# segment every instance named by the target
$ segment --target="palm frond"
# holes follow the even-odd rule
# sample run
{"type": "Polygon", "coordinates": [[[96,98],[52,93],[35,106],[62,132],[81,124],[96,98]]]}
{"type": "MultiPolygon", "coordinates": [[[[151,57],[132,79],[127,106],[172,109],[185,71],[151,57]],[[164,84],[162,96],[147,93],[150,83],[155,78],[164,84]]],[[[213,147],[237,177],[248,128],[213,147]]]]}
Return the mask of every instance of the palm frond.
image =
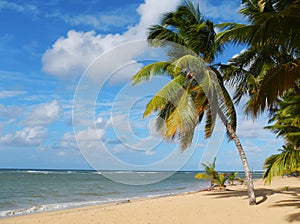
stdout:
{"type": "Polygon", "coordinates": [[[231,23],[224,23],[216,25],[217,28],[222,29],[227,29],[227,30],[219,32],[216,36],[216,42],[220,44],[224,44],[228,42],[230,42],[236,45],[240,44],[244,45],[250,43],[252,38],[254,38],[248,33],[255,33],[256,26],[250,26],[252,25],[247,26],[243,24],[231,23]]]}
{"type": "Polygon", "coordinates": [[[194,178],[199,179],[208,179],[211,177],[207,174],[203,173],[197,173],[194,177],[194,178]]]}
{"type": "Polygon", "coordinates": [[[175,76],[172,64],[170,62],[162,61],[160,62],[156,62],[145,66],[135,74],[132,78],[132,84],[135,85],[136,85],[142,82],[151,80],[154,76],[165,75],[171,76],[172,79],[175,76]]]}
{"type": "Polygon", "coordinates": [[[250,101],[247,103],[246,112],[249,113],[255,117],[265,110],[265,108],[271,108],[277,101],[278,97],[282,97],[286,90],[292,88],[296,85],[296,81],[300,78],[300,59],[296,59],[288,63],[279,65],[278,66],[268,70],[262,78],[258,91],[254,94],[250,101]]]}
{"type": "Polygon", "coordinates": [[[272,116],[268,123],[275,122],[271,125],[264,128],[271,130],[275,133],[277,137],[284,137],[287,142],[294,145],[296,148],[300,146],[300,96],[293,91],[288,91],[280,101],[278,104],[278,108],[276,112],[272,116]]]}
{"type": "Polygon", "coordinates": [[[205,65],[202,59],[194,55],[188,54],[187,54],[183,56],[174,61],[172,64],[174,66],[174,70],[179,70],[187,74],[188,72],[192,71],[192,72],[197,74],[201,74],[206,70],[205,65]]]}
{"type": "Polygon", "coordinates": [[[153,98],[148,103],[144,112],[144,117],[149,116],[153,111],[160,110],[164,109],[166,105],[170,102],[174,105],[180,98],[183,91],[185,91],[182,87],[182,86],[186,81],[186,80],[185,76],[181,75],[179,75],[169,82],[157,92],[153,98]]]}
{"type": "Polygon", "coordinates": [[[215,176],[214,180],[217,185],[221,188],[223,188],[225,185],[225,183],[228,178],[229,177],[225,174],[219,174],[215,176]]]}
{"type": "MultiPolygon", "coordinates": [[[[227,90],[225,86],[221,75],[218,70],[212,67],[213,73],[212,77],[214,77],[215,81],[217,83],[216,87],[218,99],[218,113],[221,119],[224,118],[222,119],[226,118],[223,121],[224,124],[229,123],[233,129],[235,131],[236,131],[237,121],[237,119],[235,107],[230,95],[227,90]],[[224,116],[225,117],[221,116],[220,115],[221,112],[224,116]]],[[[230,135],[228,132],[227,134],[230,140],[230,135]]]]}
{"type": "Polygon", "coordinates": [[[181,145],[182,150],[185,150],[190,144],[192,140],[195,128],[198,122],[198,115],[194,105],[193,99],[191,97],[188,91],[183,91],[181,96],[173,111],[168,117],[166,121],[166,131],[164,137],[167,139],[174,137],[177,133],[178,139],[181,145]]]}
{"type": "Polygon", "coordinates": [[[149,32],[147,38],[149,45],[153,47],[168,47],[168,46],[172,48],[172,47],[174,44],[175,43],[182,46],[185,46],[185,40],[179,35],[175,32],[163,26],[159,25],[154,25],[149,28],[149,32]]]}
{"type": "Polygon", "coordinates": [[[288,5],[284,8],[276,8],[276,4],[271,4],[271,1],[264,1],[268,4],[262,5],[260,0],[245,4],[241,10],[241,13],[245,15],[249,20],[249,25],[238,24],[234,23],[224,23],[219,25],[219,28],[224,29],[228,29],[219,33],[217,39],[222,43],[231,42],[237,44],[248,44],[252,46],[284,46],[285,49],[290,49],[299,47],[299,43],[300,37],[299,32],[300,20],[299,9],[300,11],[299,2],[295,1],[292,4],[288,5]]]}
{"type": "Polygon", "coordinates": [[[298,151],[294,150],[292,145],[286,145],[288,146],[283,146],[283,148],[279,154],[275,154],[269,157],[265,160],[264,167],[265,171],[263,175],[263,179],[264,178],[266,183],[271,183],[272,178],[276,176],[282,176],[285,174],[289,174],[298,171],[300,171],[300,151],[298,151]]]}

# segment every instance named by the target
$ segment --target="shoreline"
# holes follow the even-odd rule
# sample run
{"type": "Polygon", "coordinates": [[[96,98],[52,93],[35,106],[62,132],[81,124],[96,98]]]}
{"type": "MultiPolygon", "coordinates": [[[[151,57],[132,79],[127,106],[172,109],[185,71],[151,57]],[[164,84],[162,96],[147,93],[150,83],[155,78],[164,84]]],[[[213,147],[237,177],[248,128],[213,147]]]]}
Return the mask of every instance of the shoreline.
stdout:
{"type": "Polygon", "coordinates": [[[0,224],[34,224],[41,223],[46,224],[55,223],[59,224],[70,223],[78,224],[107,223],[113,224],[114,223],[198,223],[202,221],[208,223],[273,223],[291,223],[300,221],[300,212],[296,209],[300,207],[300,178],[291,177],[275,178],[271,185],[264,185],[261,179],[254,181],[258,205],[252,206],[248,206],[246,186],[242,185],[232,186],[227,187],[227,191],[197,191],[146,198],[141,198],[113,203],[108,204],[104,204],[52,211],[48,211],[18,216],[4,217],[0,219],[0,224]]]}
{"type": "MultiPolygon", "coordinates": [[[[149,185],[145,184],[131,186],[112,181],[99,173],[92,172],[50,171],[52,170],[42,171],[21,171],[14,170],[6,172],[6,171],[0,173],[0,178],[6,180],[1,187],[3,194],[0,201],[0,216],[1,218],[32,214],[40,212],[43,212],[97,205],[102,204],[109,204],[124,201],[130,199],[153,197],[198,190],[206,187],[210,184],[208,180],[198,180],[194,178],[194,172],[178,172],[163,181],[158,181],[157,183],[149,185]]],[[[165,174],[161,172],[131,172],[121,171],[113,174],[120,175],[134,181],[140,181],[140,176],[143,178],[147,177],[151,180],[165,174]]]]}
{"type": "MultiPolygon", "coordinates": [[[[2,219],[8,219],[18,217],[28,216],[38,214],[57,212],[63,211],[74,210],[85,208],[90,209],[88,208],[99,207],[106,207],[113,206],[121,204],[130,203],[138,201],[143,201],[162,198],[177,196],[189,194],[195,194],[200,192],[204,192],[208,190],[208,188],[203,188],[205,189],[196,190],[192,190],[184,192],[172,192],[164,194],[152,195],[128,198],[112,200],[112,201],[95,202],[93,201],[89,202],[89,201],[81,203],[82,205],[68,207],[64,208],[52,209],[40,211],[36,211],[20,214],[15,214],[3,216],[0,216],[0,224],[2,219]]],[[[24,209],[15,210],[11,210],[12,211],[22,211],[29,210],[24,208],[24,209]]],[[[54,204],[48,204],[46,205],[41,205],[41,207],[44,206],[50,206],[54,204]]],[[[9,211],[1,211],[4,212],[10,212],[10,210],[9,211]]],[[[68,204],[70,203],[66,203],[64,204],[68,204]]]]}
{"type": "MultiPolygon", "coordinates": [[[[36,211],[20,214],[15,214],[3,216],[0,216],[0,224],[2,219],[6,219],[10,218],[26,216],[44,213],[55,212],[64,211],[83,208],[99,207],[112,206],[122,204],[129,203],[142,200],[149,200],[159,198],[170,197],[180,195],[198,193],[196,192],[206,191],[206,189],[202,189],[204,190],[186,191],[188,192],[173,193],[158,195],[153,195],[137,197],[130,198],[118,199],[110,201],[96,202],[84,202],[80,203],[81,205],[76,206],[76,205],[64,208],[52,209],[40,211],[36,211]]],[[[22,211],[29,210],[25,208],[24,209],[3,211],[1,212],[9,212],[22,211]]],[[[39,207],[54,205],[52,204],[48,204],[46,205],[42,205],[39,207]]],[[[68,202],[64,204],[69,204],[68,202]]]]}

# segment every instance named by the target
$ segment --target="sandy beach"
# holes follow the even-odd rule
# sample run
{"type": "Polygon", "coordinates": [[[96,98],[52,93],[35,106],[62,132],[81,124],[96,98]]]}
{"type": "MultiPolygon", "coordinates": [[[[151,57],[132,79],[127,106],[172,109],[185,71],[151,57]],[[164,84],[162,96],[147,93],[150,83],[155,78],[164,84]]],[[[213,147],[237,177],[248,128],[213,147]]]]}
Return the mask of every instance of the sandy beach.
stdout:
{"type": "Polygon", "coordinates": [[[102,205],[34,214],[22,216],[0,219],[0,224],[92,224],[96,223],[103,224],[118,224],[122,223],[131,224],[163,224],[170,223],[174,224],[185,223],[191,224],[208,223],[226,223],[230,224],[241,223],[257,223],[269,224],[296,223],[300,222],[300,178],[289,178],[285,177],[274,179],[271,185],[264,185],[263,180],[256,180],[255,185],[258,205],[254,206],[249,206],[247,196],[246,186],[242,185],[233,186],[229,186],[226,191],[207,191],[177,195],[172,196],[138,200],[121,203],[106,205],[102,205]]]}

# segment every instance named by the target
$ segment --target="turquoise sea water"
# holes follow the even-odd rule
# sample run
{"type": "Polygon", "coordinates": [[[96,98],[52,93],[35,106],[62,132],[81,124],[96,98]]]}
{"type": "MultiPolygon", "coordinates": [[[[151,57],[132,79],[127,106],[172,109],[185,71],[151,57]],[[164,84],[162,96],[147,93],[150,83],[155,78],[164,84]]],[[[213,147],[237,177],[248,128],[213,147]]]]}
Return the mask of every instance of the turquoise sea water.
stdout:
{"type": "MultiPolygon", "coordinates": [[[[46,211],[106,203],[120,202],[136,198],[161,196],[203,189],[209,186],[209,180],[195,180],[194,175],[198,172],[177,172],[165,180],[152,184],[135,186],[118,183],[105,178],[100,172],[90,171],[47,171],[25,170],[0,170],[0,217],[4,217],[46,211]]],[[[131,177],[131,182],[134,177],[138,183],[141,177],[148,179],[155,179],[158,175],[162,176],[163,172],[111,172],[115,175],[119,175],[124,178],[131,177]]],[[[260,173],[257,177],[261,177],[260,173]]]]}
{"type": "MultiPolygon", "coordinates": [[[[142,197],[152,197],[202,189],[208,186],[208,180],[202,180],[200,181],[193,178],[195,172],[178,172],[166,179],[157,183],[137,186],[117,183],[106,178],[99,172],[87,171],[44,171],[22,170],[0,170],[0,217],[25,214],[44,211],[62,209],[81,206],[115,202],[142,197]]],[[[113,172],[117,175],[126,176],[131,176],[131,178],[136,178],[139,182],[139,176],[145,178],[154,178],[162,172],[135,172],[134,175],[129,175],[129,172],[113,172]]]]}

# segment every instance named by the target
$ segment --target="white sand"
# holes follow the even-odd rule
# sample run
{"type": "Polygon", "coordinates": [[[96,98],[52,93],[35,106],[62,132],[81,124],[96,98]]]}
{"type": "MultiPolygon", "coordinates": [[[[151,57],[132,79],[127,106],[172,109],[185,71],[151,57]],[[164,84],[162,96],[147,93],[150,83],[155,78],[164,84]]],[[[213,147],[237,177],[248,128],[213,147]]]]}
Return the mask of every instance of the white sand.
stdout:
{"type": "Polygon", "coordinates": [[[242,185],[229,187],[227,192],[215,191],[194,193],[158,198],[137,200],[129,203],[95,206],[41,213],[23,216],[0,219],[0,224],[92,224],[96,223],[103,224],[132,224],[130,223],[139,224],[189,224],[198,223],[212,224],[216,223],[233,224],[237,223],[242,224],[267,224],[300,223],[300,178],[278,178],[273,181],[271,185],[264,185],[262,180],[255,181],[255,185],[258,205],[249,207],[248,202],[246,187],[242,185]]]}

